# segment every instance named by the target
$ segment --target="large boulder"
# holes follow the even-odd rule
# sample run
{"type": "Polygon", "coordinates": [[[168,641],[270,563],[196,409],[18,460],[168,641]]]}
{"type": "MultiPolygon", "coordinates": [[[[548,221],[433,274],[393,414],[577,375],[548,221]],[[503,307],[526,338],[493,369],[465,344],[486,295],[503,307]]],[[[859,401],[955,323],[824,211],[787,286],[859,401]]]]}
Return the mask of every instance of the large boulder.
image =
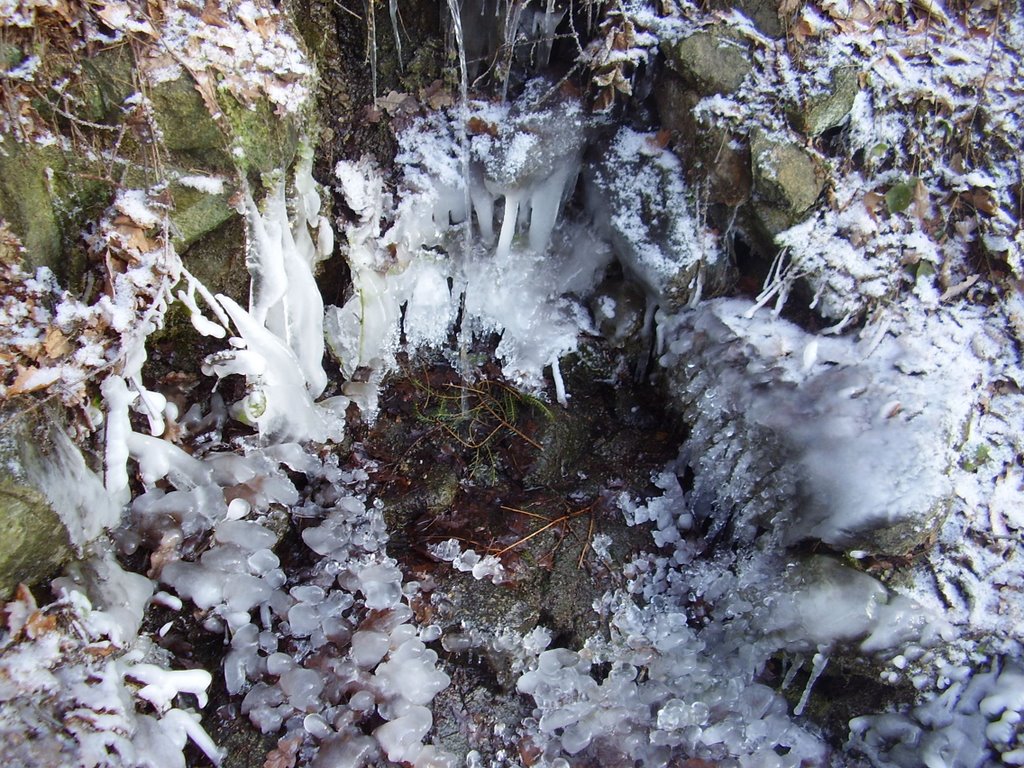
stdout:
{"type": "Polygon", "coordinates": [[[813,206],[824,188],[825,177],[821,166],[811,153],[794,140],[757,131],[751,139],[751,153],[753,192],[753,210],[758,221],[770,235],[778,234],[799,222],[813,206]]]}

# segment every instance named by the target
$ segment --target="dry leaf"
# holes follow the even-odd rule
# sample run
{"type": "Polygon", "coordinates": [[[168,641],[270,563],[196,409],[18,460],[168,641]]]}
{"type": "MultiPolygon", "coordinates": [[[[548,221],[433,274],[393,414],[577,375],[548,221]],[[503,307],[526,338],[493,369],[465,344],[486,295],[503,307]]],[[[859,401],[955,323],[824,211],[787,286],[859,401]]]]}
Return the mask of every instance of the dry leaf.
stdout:
{"type": "Polygon", "coordinates": [[[195,72],[195,88],[199,93],[210,115],[217,121],[221,116],[221,111],[216,96],[216,85],[211,75],[207,72],[195,72]]]}
{"type": "Polygon", "coordinates": [[[37,610],[32,613],[28,618],[25,624],[25,631],[28,637],[33,640],[56,629],[57,625],[56,617],[51,615],[46,615],[37,610]]]}
{"type": "Polygon", "coordinates": [[[276,748],[267,754],[263,768],[295,768],[297,753],[302,741],[301,736],[293,736],[293,737],[279,740],[276,748]]]}
{"type": "Polygon", "coordinates": [[[85,646],[85,652],[92,656],[100,658],[104,658],[112,654],[118,650],[113,644],[108,641],[102,641],[85,646]]]}
{"type": "Polygon", "coordinates": [[[664,149],[668,146],[671,136],[671,132],[666,129],[661,129],[655,134],[647,138],[647,144],[653,149],[664,149]]]}
{"type": "Polygon", "coordinates": [[[275,35],[277,26],[275,19],[268,17],[261,17],[255,20],[255,24],[260,35],[264,40],[269,40],[274,33],[275,35]]]}
{"type": "Polygon", "coordinates": [[[60,377],[61,371],[57,369],[38,368],[34,366],[27,367],[16,365],[17,374],[15,380],[7,390],[7,395],[16,395],[28,393],[44,389],[60,377]]]}
{"type": "Polygon", "coordinates": [[[999,209],[998,202],[992,190],[981,188],[974,188],[962,194],[963,199],[980,212],[990,215],[996,214],[999,209]]]}
{"type": "Polygon", "coordinates": [[[55,360],[69,354],[73,348],[64,334],[58,328],[51,328],[47,333],[43,346],[48,357],[55,360]]]}
{"type": "Polygon", "coordinates": [[[885,201],[885,196],[878,192],[871,191],[864,195],[863,204],[869,215],[876,221],[878,220],[877,213],[882,207],[885,201]]]}
{"type": "Polygon", "coordinates": [[[481,135],[486,134],[496,138],[499,133],[497,126],[481,118],[474,116],[469,119],[467,123],[467,131],[472,135],[481,135]]]}
{"type": "Polygon", "coordinates": [[[806,18],[800,18],[791,28],[792,35],[798,44],[804,43],[809,38],[816,37],[818,34],[813,25],[806,18]]]}
{"type": "Polygon", "coordinates": [[[131,10],[127,3],[118,1],[111,2],[107,1],[95,13],[110,29],[121,30],[131,15],[131,10]]]}
{"type": "Polygon", "coordinates": [[[262,35],[259,27],[254,19],[247,15],[240,14],[239,19],[249,32],[258,35],[262,35]]]}
{"type": "Polygon", "coordinates": [[[137,224],[128,217],[119,216],[114,219],[114,230],[120,237],[121,244],[128,250],[134,250],[140,253],[146,253],[154,249],[159,244],[147,236],[145,228],[137,224]]]}
{"type": "Polygon", "coordinates": [[[399,92],[392,90],[386,95],[376,99],[375,106],[392,116],[414,112],[418,109],[418,105],[414,98],[407,93],[399,92]]]}
{"type": "Polygon", "coordinates": [[[226,28],[230,26],[230,22],[216,0],[207,0],[203,10],[200,15],[200,19],[205,23],[222,28],[226,28]]]}

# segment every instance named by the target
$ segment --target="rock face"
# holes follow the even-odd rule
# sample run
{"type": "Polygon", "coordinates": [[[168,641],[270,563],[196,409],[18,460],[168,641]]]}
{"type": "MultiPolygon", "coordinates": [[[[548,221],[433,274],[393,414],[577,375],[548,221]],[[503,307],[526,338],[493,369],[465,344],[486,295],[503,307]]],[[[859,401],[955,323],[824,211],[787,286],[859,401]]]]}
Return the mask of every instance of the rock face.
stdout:
{"type": "Polygon", "coordinates": [[[662,73],[655,87],[655,96],[662,125],[671,132],[676,152],[683,163],[688,181],[695,187],[706,187],[709,203],[736,207],[749,199],[752,184],[749,146],[744,138],[713,126],[696,115],[694,109],[700,100],[699,93],[688,90],[682,78],[670,71],[662,73]]]}
{"type": "MultiPolygon", "coordinates": [[[[284,15],[259,3],[246,25],[231,12],[218,11],[218,34],[211,39],[190,25],[190,12],[185,6],[168,8],[162,21],[106,16],[102,10],[83,6],[67,17],[48,9],[33,10],[33,21],[51,49],[24,78],[11,80],[11,110],[21,112],[20,120],[5,119],[0,136],[0,214],[25,245],[24,263],[31,269],[47,265],[65,284],[79,286],[84,258],[69,259],[69,254],[82,253],[81,231],[100,216],[118,189],[166,186],[163,196],[169,211],[172,243],[182,252],[234,215],[227,201],[235,190],[232,181],[239,172],[258,185],[259,175],[289,166],[312,112],[300,103],[307,92],[301,81],[311,75],[284,15]],[[94,52],[87,31],[99,24],[111,31],[108,43],[94,52]],[[251,58],[256,30],[276,35],[263,44],[262,58],[251,58]]],[[[22,68],[34,44],[30,29],[0,15],[6,39],[5,59],[22,68]]]]}
{"type": "Polygon", "coordinates": [[[819,136],[829,130],[840,126],[853,108],[855,99],[860,90],[859,80],[861,71],[853,67],[840,67],[832,71],[828,85],[822,92],[809,97],[802,107],[793,111],[792,120],[796,129],[811,137],[819,136]]]}
{"type": "Polygon", "coordinates": [[[948,473],[955,461],[973,402],[969,393],[979,372],[958,364],[954,348],[971,334],[950,322],[948,351],[916,346],[913,328],[877,344],[809,335],[783,321],[756,315],[745,301],[727,300],[706,303],[665,332],[669,347],[661,363],[667,367],[670,396],[693,431],[682,449],[694,474],[694,498],[713,537],[718,534],[749,542],[761,535],[773,536],[784,547],[810,539],[840,549],[901,556],[924,544],[944,518],[953,496],[948,473]]]}

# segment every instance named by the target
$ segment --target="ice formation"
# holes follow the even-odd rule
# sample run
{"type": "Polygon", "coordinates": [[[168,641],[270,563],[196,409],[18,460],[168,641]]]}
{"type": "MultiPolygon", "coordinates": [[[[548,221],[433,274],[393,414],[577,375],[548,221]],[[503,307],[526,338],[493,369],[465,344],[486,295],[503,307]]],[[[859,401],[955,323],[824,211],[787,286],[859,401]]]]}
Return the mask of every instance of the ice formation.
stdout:
{"type": "MultiPolygon", "coordinates": [[[[150,229],[166,214],[143,190],[120,191],[93,246],[127,248],[134,257],[97,314],[116,336],[115,370],[104,380],[107,500],[79,454],[68,453],[57,475],[42,477],[86,559],[58,581],[60,626],[25,597],[9,608],[0,664],[0,730],[30,761],[55,762],[20,735],[42,726],[30,708],[7,706],[28,693],[76,715],[56,737],[83,764],[178,765],[187,739],[216,763],[220,755],[186,702],[205,703],[209,672],[170,668],[165,654],[136,640],[148,601],[178,612],[161,632],[191,632],[195,619],[226,642],[223,681],[237,708],[263,731],[280,735],[279,752],[318,765],[361,766],[384,760],[424,767],[456,765],[459,759],[431,743],[432,702],[451,682],[431,642],[456,653],[481,649],[513,657],[517,688],[535,709],[522,728],[539,752],[534,764],[666,764],[682,755],[711,763],[796,767],[832,760],[822,735],[806,720],[816,682],[847,653],[922,691],[914,705],[853,719],[848,749],[880,766],[1022,764],[1020,633],[996,638],[997,620],[1020,610],[990,592],[1020,590],[1015,548],[996,549],[1022,531],[1015,426],[1021,406],[1019,371],[995,363],[1014,340],[972,307],[949,309],[957,284],[940,293],[927,276],[949,258],[909,219],[878,220],[868,196],[899,179],[842,177],[836,208],[779,235],[784,247],[760,301],[708,300],[729,277],[728,260],[702,221],[701,202],[657,137],[592,119],[576,99],[538,79],[512,104],[467,103],[417,120],[399,135],[401,178],[394,197],[371,161],[340,162],[334,174],[354,218],[344,230],[354,292],[340,307],[325,307],[312,275],[335,243],[305,151],[291,180],[271,175],[261,204],[243,189],[252,288],[248,307],[209,292],[184,269],[167,243],[121,237],[111,226],[115,213],[150,229]],[[649,333],[674,406],[691,427],[678,458],[653,477],[659,495],[617,499],[630,524],[650,524],[654,549],[626,565],[623,584],[595,604],[610,631],[575,648],[558,647],[547,630],[451,633],[413,621],[416,586],[388,554],[384,511],[366,486],[366,473],[319,448],[340,436],[350,401],[372,420],[379,385],[401,351],[448,350],[453,340],[499,336],[496,351],[506,377],[540,390],[549,369],[558,402],[570,403],[559,365],[586,332],[620,342],[642,329],[649,333]],[[179,276],[186,281],[179,297],[199,333],[228,340],[203,366],[209,376],[243,376],[248,394],[227,405],[220,394],[186,412],[142,381],[146,337],[159,325],[179,276]],[[937,535],[944,553],[981,534],[997,543],[956,573],[930,559],[910,577],[936,581],[941,599],[902,584],[884,584],[850,562],[905,554],[937,535]],[[839,335],[846,323],[892,293],[901,258],[919,267],[913,293],[922,311],[878,313],[859,334],[839,335]],[[839,325],[817,335],[780,319],[762,306],[774,298],[780,308],[798,280],[810,284],[814,309],[839,325]],[[149,549],[149,578],[125,572],[103,546],[85,547],[116,520],[122,501],[130,520],[115,536],[122,554],[149,549]],[[342,396],[325,400],[324,335],[343,372],[342,396]],[[286,528],[309,560],[290,572],[275,551],[286,528]],[[965,617],[994,635],[988,656],[956,634],[965,617]],[[968,450],[999,467],[994,480],[955,472],[968,450]],[[767,668],[781,663],[784,690],[810,669],[792,702],[766,683],[767,668]],[[225,438],[228,416],[254,427],[258,434],[225,438]],[[978,415],[978,385],[998,379],[978,415]],[[626,278],[617,286],[603,281],[618,268],[626,278]],[[964,505],[988,518],[980,528],[964,505]],[[132,470],[143,490],[132,500],[132,470]],[[809,555],[806,542],[832,551],[809,555]],[[132,410],[149,425],[138,432],[132,410]]],[[[512,4],[497,36],[466,35],[465,48],[493,53],[522,29],[542,63],[563,11],[512,4]]],[[[903,127],[872,120],[862,93],[849,126],[856,147],[907,151],[903,127]]],[[[500,583],[506,575],[500,559],[465,549],[454,539],[431,547],[431,554],[476,578],[500,583]]],[[[26,392],[49,387],[69,370],[94,371],[109,364],[106,344],[82,345],[65,368],[36,371],[19,382],[26,392]]],[[[226,90],[242,93],[246,84],[196,36],[183,30],[188,63],[228,73],[226,90]]],[[[999,188],[1006,180],[948,167],[941,182],[963,194],[999,188]]],[[[308,69],[292,60],[289,87],[269,85],[272,101],[287,112],[304,96],[308,69]]],[[[233,40],[250,24],[276,24],[277,14],[246,2],[224,22],[233,40]]],[[[1010,223],[996,215],[979,225],[987,248],[1009,247],[1010,223]]],[[[719,99],[702,107],[727,121],[765,106],[719,99]]],[[[70,334],[86,313],[68,300],[52,319],[70,334]]],[[[496,11],[495,3],[465,3],[462,14],[496,11]]],[[[184,184],[217,190],[219,180],[183,177],[184,184]]],[[[44,296],[48,277],[41,273],[25,295],[44,296]]],[[[880,78],[892,85],[892,63],[878,60],[880,78]]],[[[744,86],[768,93],[757,71],[744,86]]],[[[1024,317],[1018,305],[1006,311],[1009,326],[1024,317]]]]}

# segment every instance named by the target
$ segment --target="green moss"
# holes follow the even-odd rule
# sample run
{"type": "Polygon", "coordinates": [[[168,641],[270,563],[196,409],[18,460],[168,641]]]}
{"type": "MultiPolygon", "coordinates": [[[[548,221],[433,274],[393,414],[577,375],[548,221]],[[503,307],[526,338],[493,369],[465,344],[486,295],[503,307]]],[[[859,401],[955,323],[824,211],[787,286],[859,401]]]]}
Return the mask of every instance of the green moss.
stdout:
{"type": "Polygon", "coordinates": [[[4,530],[4,536],[0,538],[0,597],[8,598],[18,583],[35,584],[52,575],[71,555],[66,531],[42,494],[32,488],[4,479],[0,484],[0,530],[4,530]]]}
{"type": "Polygon", "coordinates": [[[155,87],[150,94],[156,121],[162,134],[162,144],[183,167],[201,167],[213,170],[228,171],[233,170],[234,164],[227,151],[227,139],[208,111],[191,78],[186,76],[175,80],[162,83],[155,87]]]}
{"type": "Polygon", "coordinates": [[[214,195],[173,182],[170,187],[173,204],[173,208],[170,216],[173,228],[173,241],[176,248],[180,251],[188,248],[204,236],[214,231],[236,214],[228,204],[228,192],[214,195]]]}
{"type": "Polygon", "coordinates": [[[224,95],[219,101],[224,115],[232,160],[237,167],[247,174],[251,172],[262,174],[289,167],[294,160],[301,135],[306,122],[303,115],[289,116],[277,116],[268,100],[261,100],[251,105],[244,105],[229,95],[224,95]]]}
{"type": "Polygon", "coordinates": [[[54,195],[50,180],[55,170],[63,170],[65,166],[64,158],[57,148],[19,143],[8,136],[0,136],[0,217],[6,220],[25,246],[27,261],[30,267],[46,266],[55,267],[59,265],[62,248],[62,224],[54,207],[54,195]]]}

